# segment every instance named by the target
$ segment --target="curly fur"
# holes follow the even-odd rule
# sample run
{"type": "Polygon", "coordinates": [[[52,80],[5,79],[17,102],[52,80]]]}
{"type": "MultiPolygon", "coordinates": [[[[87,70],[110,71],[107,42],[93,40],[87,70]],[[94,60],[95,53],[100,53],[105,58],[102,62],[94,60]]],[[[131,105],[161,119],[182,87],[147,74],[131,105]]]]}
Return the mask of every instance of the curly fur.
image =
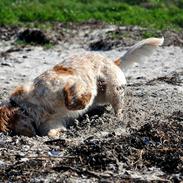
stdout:
{"type": "Polygon", "coordinates": [[[18,117],[17,114],[18,108],[13,107],[4,105],[0,107],[0,131],[2,131],[6,132],[12,129],[14,129],[15,125],[16,125],[17,117],[18,117]]]}

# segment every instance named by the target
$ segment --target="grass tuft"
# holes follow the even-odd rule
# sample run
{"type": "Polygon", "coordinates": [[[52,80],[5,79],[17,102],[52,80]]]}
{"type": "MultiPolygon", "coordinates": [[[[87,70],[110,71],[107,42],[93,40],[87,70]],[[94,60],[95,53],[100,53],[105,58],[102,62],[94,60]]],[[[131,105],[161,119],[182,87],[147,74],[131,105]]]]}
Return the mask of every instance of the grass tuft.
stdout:
{"type": "Polygon", "coordinates": [[[110,23],[122,25],[138,25],[144,27],[159,29],[181,29],[183,26],[183,15],[182,11],[183,5],[183,0],[118,0],[63,0],[0,0],[0,25],[16,25],[34,22],[34,21],[39,22],[43,24],[46,22],[53,22],[57,21],[64,22],[81,22],[91,20],[98,20],[110,23]]]}

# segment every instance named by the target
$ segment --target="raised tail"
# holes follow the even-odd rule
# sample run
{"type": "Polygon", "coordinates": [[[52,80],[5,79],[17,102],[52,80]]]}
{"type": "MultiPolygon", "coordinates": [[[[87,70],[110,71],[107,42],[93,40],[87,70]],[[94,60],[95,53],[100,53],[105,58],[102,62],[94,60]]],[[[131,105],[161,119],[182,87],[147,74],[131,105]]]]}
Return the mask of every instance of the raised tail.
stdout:
{"type": "Polygon", "coordinates": [[[162,38],[151,38],[145,39],[139,42],[133,46],[121,57],[114,61],[116,65],[117,65],[123,70],[127,70],[131,65],[135,63],[139,63],[144,62],[145,58],[149,57],[157,47],[162,45],[164,41],[164,40],[163,36],[162,38]]]}

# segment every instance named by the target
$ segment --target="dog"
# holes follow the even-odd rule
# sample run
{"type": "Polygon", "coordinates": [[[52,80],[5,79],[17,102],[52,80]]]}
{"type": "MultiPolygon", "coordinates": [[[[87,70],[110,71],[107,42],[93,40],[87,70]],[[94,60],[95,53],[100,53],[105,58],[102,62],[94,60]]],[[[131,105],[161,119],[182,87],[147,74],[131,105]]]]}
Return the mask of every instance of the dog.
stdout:
{"type": "Polygon", "coordinates": [[[124,104],[123,104],[126,81],[125,76],[122,70],[128,69],[133,63],[143,61],[145,57],[149,57],[157,47],[163,44],[164,40],[163,38],[149,38],[139,42],[133,46],[121,57],[113,61],[105,56],[95,52],[83,51],[79,53],[72,53],[67,56],[62,63],[58,64],[41,74],[30,83],[26,85],[17,87],[11,94],[8,101],[4,101],[0,106],[0,132],[4,132],[13,131],[17,134],[31,137],[37,135],[43,136],[46,135],[53,137],[58,137],[65,129],[66,124],[70,119],[74,119],[88,111],[88,109],[98,104],[104,104],[108,103],[111,104],[117,117],[122,118],[122,112],[124,104]]]}

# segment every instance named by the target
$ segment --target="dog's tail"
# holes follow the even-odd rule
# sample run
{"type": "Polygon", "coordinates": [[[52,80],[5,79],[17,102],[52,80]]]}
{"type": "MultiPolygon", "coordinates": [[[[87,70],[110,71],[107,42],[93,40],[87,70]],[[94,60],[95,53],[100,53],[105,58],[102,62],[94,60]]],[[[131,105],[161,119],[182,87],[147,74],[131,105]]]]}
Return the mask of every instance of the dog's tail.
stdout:
{"type": "Polygon", "coordinates": [[[137,63],[144,62],[145,58],[149,57],[157,47],[162,45],[164,41],[164,40],[163,36],[162,38],[150,38],[143,40],[139,42],[133,46],[121,57],[114,61],[116,65],[117,65],[123,70],[125,70],[129,68],[132,64],[137,63]]]}

